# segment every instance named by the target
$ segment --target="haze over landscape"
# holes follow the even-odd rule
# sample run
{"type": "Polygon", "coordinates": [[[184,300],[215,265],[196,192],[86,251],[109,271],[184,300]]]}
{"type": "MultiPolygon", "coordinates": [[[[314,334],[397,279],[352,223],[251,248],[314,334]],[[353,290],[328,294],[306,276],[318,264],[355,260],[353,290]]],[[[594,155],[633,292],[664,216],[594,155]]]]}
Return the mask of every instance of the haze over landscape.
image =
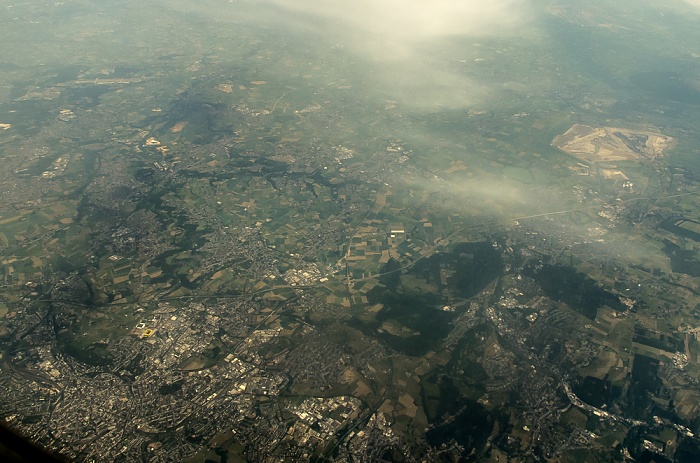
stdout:
{"type": "Polygon", "coordinates": [[[385,0],[201,0],[72,0],[36,4],[0,0],[0,373],[0,421],[39,446],[70,461],[215,462],[313,461],[318,462],[696,462],[700,456],[700,218],[700,2],[690,0],[559,1],[385,0]]]}

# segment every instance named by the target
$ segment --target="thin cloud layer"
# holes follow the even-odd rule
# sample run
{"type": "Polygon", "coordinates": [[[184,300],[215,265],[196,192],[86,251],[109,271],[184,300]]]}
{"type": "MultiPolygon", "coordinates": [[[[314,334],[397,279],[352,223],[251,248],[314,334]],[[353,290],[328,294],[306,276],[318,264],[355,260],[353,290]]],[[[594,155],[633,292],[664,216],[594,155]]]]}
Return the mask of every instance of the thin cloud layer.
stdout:
{"type": "Polygon", "coordinates": [[[453,36],[496,36],[507,32],[522,23],[527,14],[526,2],[516,2],[512,0],[496,0],[489,2],[470,0],[435,0],[428,2],[421,0],[344,0],[330,2],[323,0],[269,0],[288,10],[325,19],[334,27],[350,27],[357,33],[371,34],[365,37],[369,40],[382,40],[385,44],[394,46],[415,44],[437,38],[453,36]]]}
{"type": "Polygon", "coordinates": [[[392,96],[414,106],[429,107],[443,106],[458,107],[474,102],[477,96],[483,93],[482,87],[435,58],[433,51],[441,45],[441,55],[454,56],[453,64],[472,50],[445,50],[450,44],[448,39],[509,36],[522,33],[522,28],[531,16],[528,2],[509,0],[496,0],[489,2],[470,0],[436,0],[429,2],[418,0],[344,0],[335,1],[313,0],[267,0],[289,13],[287,24],[295,23],[300,27],[317,28],[321,31],[326,30],[350,49],[368,60],[377,76],[376,84],[380,90],[390,90],[392,96]]]}
{"type": "Polygon", "coordinates": [[[511,28],[522,23],[527,11],[527,2],[516,2],[512,0],[494,0],[490,2],[471,0],[435,0],[428,2],[421,0],[340,0],[332,2],[321,0],[268,0],[290,11],[301,12],[352,26],[357,29],[414,43],[437,37],[460,35],[482,36],[487,35],[499,35],[511,28]]]}

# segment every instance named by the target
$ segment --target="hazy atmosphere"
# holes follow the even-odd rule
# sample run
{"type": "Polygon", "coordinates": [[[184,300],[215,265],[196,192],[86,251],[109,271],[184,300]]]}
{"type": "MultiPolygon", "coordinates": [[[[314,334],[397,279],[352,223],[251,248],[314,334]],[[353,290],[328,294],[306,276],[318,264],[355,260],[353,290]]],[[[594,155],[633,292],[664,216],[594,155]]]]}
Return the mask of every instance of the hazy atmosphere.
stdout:
{"type": "Polygon", "coordinates": [[[65,461],[228,463],[279,461],[319,462],[694,462],[700,460],[700,131],[700,1],[594,1],[322,0],[70,0],[46,3],[0,1],[0,335],[0,423],[65,461]]]}

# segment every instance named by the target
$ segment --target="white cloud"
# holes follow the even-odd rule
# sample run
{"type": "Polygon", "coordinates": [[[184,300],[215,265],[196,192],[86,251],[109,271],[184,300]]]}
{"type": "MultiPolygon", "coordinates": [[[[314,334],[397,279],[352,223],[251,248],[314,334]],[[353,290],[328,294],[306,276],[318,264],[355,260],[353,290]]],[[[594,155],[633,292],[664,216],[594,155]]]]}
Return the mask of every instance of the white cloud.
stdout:
{"type": "Polygon", "coordinates": [[[341,40],[345,46],[367,60],[376,74],[375,84],[379,90],[410,105],[422,107],[460,107],[471,103],[484,92],[483,87],[456,71],[453,66],[466,54],[468,59],[464,62],[473,62],[473,50],[449,50],[450,39],[461,38],[498,37],[506,35],[522,34],[523,27],[532,15],[528,1],[494,0],[487,2],[472,0],[350,0],[327,1],[321,0],[267,0],[289,13],[285,20],[287,25],[295,24],[299,27],[318,30],[320,34],[326,33],[334,40],[341,40]],[[441,59],[434,55],[435,50],[440,50],[441,59]],[[446,58],[452,62],[439,61],[446,58]]]}
{"type": "Polygon", "coordinates": [[[336,1],[314,0],[269,0],[287,9],[324,18],[339,24],[345,24],[358,30],[370,33],[391,43],[418,43],[428,39],[449,36],[472,36],[499,35],[520,24],[527,15],[527,2],[517,2],[513,0],[493,0],[489,2],[470,0],[433,0],[429,2],[422,0],[340,0],[336,1]]]}

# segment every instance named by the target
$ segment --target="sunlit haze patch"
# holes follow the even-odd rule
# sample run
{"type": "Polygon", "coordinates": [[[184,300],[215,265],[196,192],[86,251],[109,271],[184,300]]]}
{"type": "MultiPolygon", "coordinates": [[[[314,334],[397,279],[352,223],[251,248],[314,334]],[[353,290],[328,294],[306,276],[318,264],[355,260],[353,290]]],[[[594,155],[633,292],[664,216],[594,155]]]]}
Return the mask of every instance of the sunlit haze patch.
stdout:
{"type": "Polygon", "coordinates": [[[441,0],[434,2],[388,0],[374,1],[369,0],[330,2],[318,0],[268,0],[295,15],[292,19],[285,17],[286,24],[295,23],[301,27],[327,28],[349,48],[372,63],[377,74],[376,85],[386,90],[405,104],[415,107],[460,107],[478,101],[486,91],[483,85],[449,67],[456,62],[474,62],[472,55],[465,59],[463,46],[450,51],[450,40],[469,38],[510,36],[514,34],[525,35],[528,21],[532,16],[528,2],[516,2],[509,0],[499,0],[487,3],[474,1],[441,0]],[[437,47],[446,60],[441,61],[434,55],[437,47]]]}
{"type": "Polygon", "coordinates": [[[515,2],[511,0],[498,0],[487,3],[471,0],[439,0],[427,3],[419,0],[386,0],[372,1],[368,0],[328,2],[320,0],[268,0],[289,10],[325,18],[335,26],[345,25],[370,35],[365,40],[376,40],[389,47],[408,46],[437,38],[453,36],[496,36],[512,33],[513,29],[522,25],[529,15],[529,2],[515,2]]]}

